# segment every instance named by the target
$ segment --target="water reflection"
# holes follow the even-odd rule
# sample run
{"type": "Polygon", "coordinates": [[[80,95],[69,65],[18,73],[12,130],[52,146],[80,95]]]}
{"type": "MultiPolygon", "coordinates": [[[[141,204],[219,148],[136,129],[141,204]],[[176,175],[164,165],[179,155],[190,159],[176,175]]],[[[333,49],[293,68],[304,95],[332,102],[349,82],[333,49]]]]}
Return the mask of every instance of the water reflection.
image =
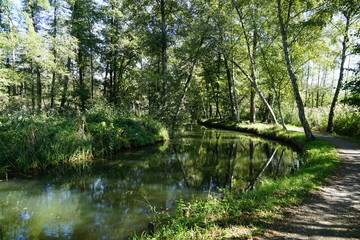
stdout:
{"type": "Polygon", "coordinates": [[[151,218],[150,205],[156,206],[159,211],[166,208],[170,209],[174,207],[178,199],[190,200],[193,196],[204,197],[210,192],[217,191],[218,187],[228,187],[238,190],[253,189],[269,178],[277,178],[289,173],[298,163],[296,159],[296,154],[290,149],[277,143],[253,138],[249,136],[227,131],[203,129],[199,129],[195,131],[185,132],[171,142],[160,145],[118,155],[112,158],[99,161],[92,166],[73,168],[65,167],[56,169],[35,179],[23,179],[6,182],[0,182],[0,239],[121,239],[137,231],[144,229],[151,218]]]}

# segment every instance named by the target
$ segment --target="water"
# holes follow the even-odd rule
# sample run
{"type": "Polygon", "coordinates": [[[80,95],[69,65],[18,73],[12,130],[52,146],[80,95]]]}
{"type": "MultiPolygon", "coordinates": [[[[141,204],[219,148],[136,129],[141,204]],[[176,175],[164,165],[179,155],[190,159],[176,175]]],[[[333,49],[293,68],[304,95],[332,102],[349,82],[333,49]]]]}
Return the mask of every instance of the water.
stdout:
{"type": "Polygon", "coordinates": [[[295,151],[278,143],[229,131],[204,129],[186,131],[170,142],[117,155],[109,159],[100,160],[88,166],[58,168],[32,179],[14,179],[0,182],[0,239],[122,239],[145,228],[152,218],[151,206],[158,212],[174,209],[179,198],[187,201],[195,198],[204,198],[210,193],[216,193],[218,189],[226,186],[235,189],[250,189],[256,187],[269,178],[277,178],[288,174],[299,165],[295,151]]]}

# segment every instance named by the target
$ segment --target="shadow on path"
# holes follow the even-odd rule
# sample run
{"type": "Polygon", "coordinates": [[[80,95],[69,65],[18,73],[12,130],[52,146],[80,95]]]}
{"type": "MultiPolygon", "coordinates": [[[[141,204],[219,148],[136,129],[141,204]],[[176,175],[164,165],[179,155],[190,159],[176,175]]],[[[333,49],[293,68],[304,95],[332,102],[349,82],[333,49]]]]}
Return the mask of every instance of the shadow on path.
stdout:
{"type": "Polygon", "coordinates": [[[265,226],[266,230],[265,235],[256,239],[354,239],[360,239],[360,145],[335,137],[317,133],[315,136],[330,142],[336,146],[341,159],[341,163],[335,175],[328,180],[319,190],[313,193],[311,197],[307,199],[300,205],[292,207],[284,214],[284,218],[276,221],[272,224],[265,226]]]}

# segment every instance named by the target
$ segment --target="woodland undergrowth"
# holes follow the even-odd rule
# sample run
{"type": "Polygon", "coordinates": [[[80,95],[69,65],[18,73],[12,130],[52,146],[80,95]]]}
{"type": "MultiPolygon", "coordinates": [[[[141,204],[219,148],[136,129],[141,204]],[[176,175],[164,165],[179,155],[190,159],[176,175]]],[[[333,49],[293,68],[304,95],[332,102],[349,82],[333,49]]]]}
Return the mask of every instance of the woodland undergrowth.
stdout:
{"type": "Polygon", "coordinates": [[[122,150],[151,144],[168,139],[167,130],[158,122],[150,118],[145,117],[141,118],[123,115],[112,108],[93,108],[83,114],[79,112],[75,112],[63,114],[56,112],[51,112],[34,114],[24,110],[9,113],[1,115],[0,120],[0,173],[17,172],[26,172],[32,169],[43,169],[49,166],[62,163],[71,164],[81,163],[92,160],[96,156],[100,156],[109,155],[122,150]]]}

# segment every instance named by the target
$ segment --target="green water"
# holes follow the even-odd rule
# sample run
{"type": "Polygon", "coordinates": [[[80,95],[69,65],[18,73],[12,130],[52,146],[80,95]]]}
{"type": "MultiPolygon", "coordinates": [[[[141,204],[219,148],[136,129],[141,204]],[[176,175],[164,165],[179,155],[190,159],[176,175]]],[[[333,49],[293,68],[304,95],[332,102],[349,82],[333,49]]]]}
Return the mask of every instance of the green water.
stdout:
{"type": "Polygon", "coordinates": [[[13,179],[0,181],[0,239],[124,239],[135,232],[145,229],[153,216],[149,206],[155,207],[158,212],[174,209],[179,198],[187,201],[193,198],[203,198],[210,194],[217,193],[218,189],[226,186],[235,189],[248,189],[256,187],[269,178],[277,178],[290,173],[299,163],[293,150],[278,143],[229,131],[204,129],[186,131],[170,142],[117,155],[109,159],[104,159],[85,166],[57,168],[30,179],[13,179]]]}

